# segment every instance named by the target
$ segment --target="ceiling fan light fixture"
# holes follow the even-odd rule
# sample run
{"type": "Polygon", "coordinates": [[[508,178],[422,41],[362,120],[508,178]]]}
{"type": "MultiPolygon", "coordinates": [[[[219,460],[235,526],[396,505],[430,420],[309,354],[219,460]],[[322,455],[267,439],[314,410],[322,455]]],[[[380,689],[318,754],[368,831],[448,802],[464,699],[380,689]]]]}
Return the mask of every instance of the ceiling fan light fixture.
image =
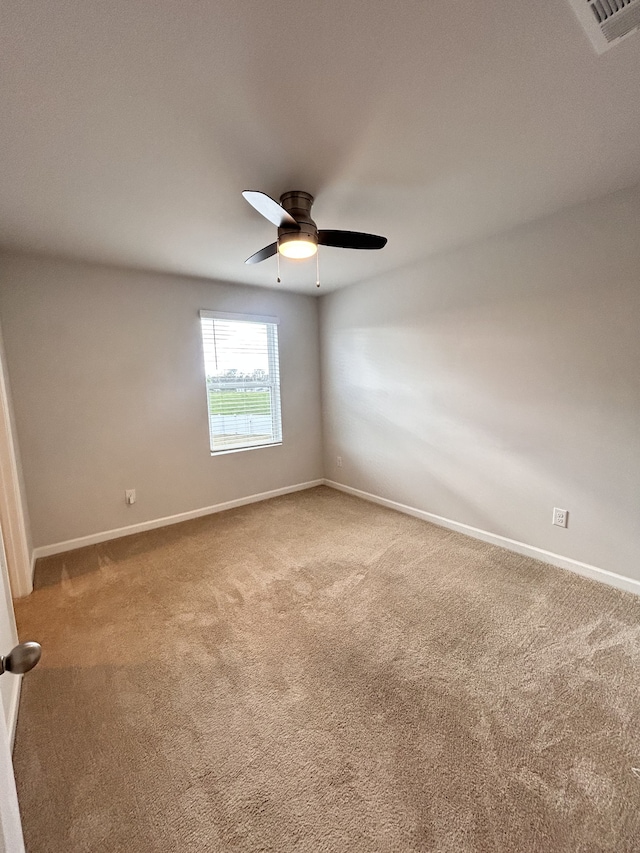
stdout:
{"type": "Polygon", "coordinates": [[[306,234],[298,234],[294,233],[281,237],[278,242],[278,250],[280,254],[289,259],[306,259],[311,257],[317,253],[317,242],[313,240],[306,234]]]}
{"type": "Polygon", "coordinates": [[[278,239],[247,258],[244,264],[257,264],[275,255],[296,260],[308,259],[318,255],[318,245],[338,248],[367,250],[382,249],[387,243],[387,238],[367,233],[339,230],[319,230],[311,216],[311,208],[314,200],[312,195],[304,191],[289,191],[281,195],[279,203],[261,191],[245,190],[242,195],[248,203],[278,229],[278,239]]]}

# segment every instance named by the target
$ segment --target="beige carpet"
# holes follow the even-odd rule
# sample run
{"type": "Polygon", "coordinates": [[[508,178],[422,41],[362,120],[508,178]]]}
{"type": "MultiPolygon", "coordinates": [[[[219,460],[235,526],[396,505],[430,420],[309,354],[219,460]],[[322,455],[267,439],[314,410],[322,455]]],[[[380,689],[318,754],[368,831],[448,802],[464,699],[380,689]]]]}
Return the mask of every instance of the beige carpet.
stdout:
{"type": "Polygon", "coordinates": [[[42,664],[25,679],[15,756],[28,853],[219,851],[322,853],[561,851],[621,853],[640,850],[640,780],[631,771],[640,764],[640,599],[323,487],[40,561],[35,593],[17,608],[21,637],[43,642],[42,664]]]}

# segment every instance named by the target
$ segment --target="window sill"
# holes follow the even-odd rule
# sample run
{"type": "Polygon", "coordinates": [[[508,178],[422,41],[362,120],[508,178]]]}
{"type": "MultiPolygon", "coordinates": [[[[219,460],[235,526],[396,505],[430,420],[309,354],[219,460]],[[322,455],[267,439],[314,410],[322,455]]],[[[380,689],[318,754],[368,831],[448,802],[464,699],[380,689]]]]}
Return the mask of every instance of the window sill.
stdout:
{"type": "Polygon", "coordinates": [[[257,450],[282,446],[282,440],[277,442],[271,442],[267,444],[249,446],[237,448],[231,448],[222,450],[210,451],[211,457],[239,453],[253,450],[257,450]]]}

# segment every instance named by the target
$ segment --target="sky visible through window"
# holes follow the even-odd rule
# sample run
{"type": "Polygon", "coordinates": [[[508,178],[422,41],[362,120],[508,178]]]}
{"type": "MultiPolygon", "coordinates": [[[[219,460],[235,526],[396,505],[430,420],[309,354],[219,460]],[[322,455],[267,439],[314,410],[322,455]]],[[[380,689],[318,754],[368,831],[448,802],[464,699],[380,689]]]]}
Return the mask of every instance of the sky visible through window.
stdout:
{"type": "Polygon", "coordinates": [[[267,330],[265,324],[249,322],[215,320],[215,337],[213,319],[202,318],[204,354],[206,375],[212,377],[224,375],[227,371],[236,369],[239,374],[251,374],[256,370],[261,368],[268,376],[269,368],[267,330]]]}

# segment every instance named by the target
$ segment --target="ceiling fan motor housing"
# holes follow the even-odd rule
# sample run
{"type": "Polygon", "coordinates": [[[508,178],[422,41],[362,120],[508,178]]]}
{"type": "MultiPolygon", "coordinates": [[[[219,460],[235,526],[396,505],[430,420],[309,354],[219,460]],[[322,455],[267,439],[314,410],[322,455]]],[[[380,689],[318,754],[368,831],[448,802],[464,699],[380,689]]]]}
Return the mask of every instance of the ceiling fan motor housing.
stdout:
{"type": "Polygon", "coordinates": [[[303,191],[290,191],[280,195],[280,205],[298,222],[299,228],[295,229],[287,225],[278,228],[278,244],[301,240],[307,242],[311,241],[317,245],[318,240],[317,227],[310,213],[314,198],[311,194],[303,191]]]}

